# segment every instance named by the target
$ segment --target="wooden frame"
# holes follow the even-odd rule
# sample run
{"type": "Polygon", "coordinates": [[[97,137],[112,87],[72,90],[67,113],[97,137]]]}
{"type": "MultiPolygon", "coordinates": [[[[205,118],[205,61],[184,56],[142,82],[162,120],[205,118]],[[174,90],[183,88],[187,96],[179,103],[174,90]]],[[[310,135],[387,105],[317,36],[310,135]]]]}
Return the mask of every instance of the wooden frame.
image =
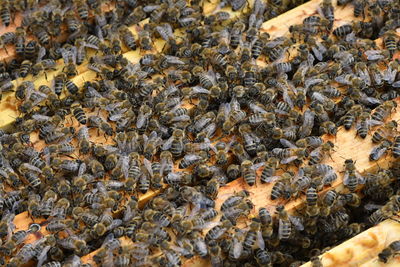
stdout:
{"type": "MultiPolygon", "coordinates": [[[[389,243],[400,238],[400,224],[391,220],[387,220],[376,226],[367,230],[327,252],[321,257],[324,266],[339,266],[345,262],[351,264],[366,266],[382,266],[377,262],[376,255],[389,243]]],[[[324,136],[324,140],[331,140],[335,145],[335,150],[325,162],[333,167],[340,177],[331,186],[339,190],[343,188],[342,179],[343,163],[345,159],[350,158],[356,161],[357,170],[361,173],[372,171],[378,167],[388,167],[389,161],[385,158],[375,162],[370,162],[367,156],[372,148],[371,135],[363,140],[355,137],[354,130],[347,131],[340,129],[336,137],[324,136]]],[[[232,193],[245,189],[251,193],[251,199],[255,206],[254,212],[264,206],[272,212],[277,204],[284,204],[286,209],[291,212],[300,208],[304,202],[304,197],[284,203],[280,201],[271,201],[265,197],[270,195],[272,184],[259,184],[252,187],[247,186],[241,177],[219,189],[219,196],[216,202],[217,210],[224,200],[232,193]]],[[[304,18],[316,13],[317,7],[322,0],[312,0],[279,16],[264,23],[261,30],[267,32],[273,37],[281,36],[287,33],[290,25],[301,23],[304,18]]],[[[0,105],[2,116],[0,120],[0,128],[9,128],[14,120],[18,116],[18,112],[12,104],[16,100],[13,94],[5,94],[0,105]]],[[[335,28],[353,19],[353,8],[348,5],[335,14],[335,28]]],[[[72,79],[80,87],[84,82],[95,78],[96,74],[86,69],[85,63],[78,68],[79,75],[72,79]]],[[[25,212],[16,216],[15,220],[16,230],[27,229],[33,221],[25,212]]],[[[34,80],[35,85],[50,84],[52,77],[60,71],[62,67],[58,66],[56,71],[47,72],[48,82],[43,75],[34,80]]],[[[206,266],[210,263],[202,259],[195,257],[184,262],[184,266],[206,266]]],[[[138,51],[124,52],[124,56],[136,63],[140,56],[138,51]]],[[[143,204],[157,194],[157,192],[150,192],[140,197],[139,202],[143,204]]],[[[92,257],[95,251],[81,258],[84,263],[88,262],[93,264],[92,257]]],[[[155,44],[157,52],[161,50],[165,42],[158,39],[155,44]]],[[[211,13],[216,7],[211,3],[207,3],[204,10],[211,13]]],[[[400,112],[396,112],[390,119],[400,120],[400,112]]],[[[122,244],[128,245],[132,242],[125,238],[121,238],[122,244]]],[[[7,58],[13,55],[6,55],[0,50],[0,58],[7,58]]],[[[35,241],[35,236],[31,235],[26,242],[31,242],[35,241]]],[[[23,79],[14,80],[15,87],[21,83],[23,79]]],[[[129,27],[137,35],[136,26],[129,27]]],[[[46,236],[46,230],[42,228],[41,233],[46,236]]],[[[327,188],[319,193],[324,193],[331,188],[327,188]]],[[[29,75],[26,80],[33,79],[29,75]]],[[[396,100],[400,106],[400,99],[396,100]]],[[[312,266],[308,262],[305,266],[312,266]]],[[[19,18],[17,16],[16,25],[19,18]]],[[[235,12],[233,16],[239,13],[235,12]]]]}

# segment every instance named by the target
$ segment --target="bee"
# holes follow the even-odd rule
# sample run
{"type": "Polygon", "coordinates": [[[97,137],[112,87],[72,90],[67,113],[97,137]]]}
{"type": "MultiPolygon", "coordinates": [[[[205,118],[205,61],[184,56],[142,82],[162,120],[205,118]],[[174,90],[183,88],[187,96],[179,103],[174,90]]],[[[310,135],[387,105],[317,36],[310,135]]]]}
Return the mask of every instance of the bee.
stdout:
{"type": "Polygon", "coordinates": [[[346,159],[344,164],[345,170],[345,174],[343,180],[343,184],[348,188],[350,192],[354,192],[359,184],[361,184],[365,183],[365,181],[364,177],[360,175],[357,171],[353,160],[351,159],[346,159]]]}
{"type": "Polygon", "coordinates": [[[388,101],[387,101],[377,107],[371,115],[371,119],[375,121],[382,122],[397,108],[397,104],[396,101],[392,100],[388,101]]]}
{"type": "Polygon", "coordinates": [[[50,37],[48,33],[45,28],[39,25],[33,25],[31,28],[32,33],[36,36],[38,40],[41,45],[48,45],[50,42],[50,37]]]}
{"type": "Polygon", "coordinates": [[[314,186],[310,186],[306,191],[306,201],[307,205],[306,210],[306,214],[311,217],[316,216],[319,214],[319,208],[317,204],[318,196],[316,188],[314,186]]]}
{"type": "Polygon", "coordinates": [[[399,250],[400,252],[400,241],[393,241],[393,242],[389,244],[389,246],[382,250],[378,255],[379,261],[386,263],[387,263],[389,259],[398,253],[399,250]]]}
{"type": "Polygon", "coordinates": [[[391,149],[392,145],[392,142],[386,139],[382,141],[380,145],[374,147],[371,151],[369,156],[369,160],[372,161],[376,161],[380,159],[387,151],[391,149]]]}
{"type": "Polygon", "coordinates": [[[338,37],[344,37],[349,34],[353,32],[353,28],[351,24],[347,24],[340,26],[333,30],[333,34],[338,37]]]}
{"type": "Polygon", "coordinates": [[[386,49],[389,50],[391,57],[395,54],[398,49],[396,43],[397,35],[395,32],[391,31],[387,31],[383,36],[383,42],[385,46],[386,49]]]}
{"type": "Polygon", "coordinates": [[[8,0],[6,1],[4,1],[2,6],[0,10],[0,17],[2,22],[4,26],[8,27],[10,25],[11,19],[10,4],[8,0]]]}
{"type": "Polygon", "coordinates": [[[302,160],[308,157],[310,155],[309,154],[305,148],[299,148],[295,145],[289,141],[285,139],[280,139],[281,143],[289,148],[275,148],[272,150],[272,154],[276,157],[280,159],[280,163],[283,164],[288,164],[293,161],[296,160],[302,160]]]}
{"type": "Polygon", "coordinates": [[[75,103],[70,107],[72,108],[72,112],[77,121],[81,124],[86,124],[87,122],[87,117],[84,111],[79,103],[75,103]]]}
{"type": "MultiPolygon", "coordinates": [[[[246,113],[239,108],[240,109],[234,109],[230,112],[228,117],[226,121],[223,123],[222,127],[222,131],[225,133],[229,133],[235,125],[244,119],[245,119],[246,113]]],[[[250,121],[250,118],[249,119],[250,121]]],[[[254,124],[254,121],[253,122],[254,124]]]]}
{"type": "MultiPolygon", "coordinates": [[[[126,46],[131,50],[136,50],[136,42],[134,34],[131,32],[127,26],[123,25],[118,30],[124,44],[126,46]]],[[[148,46],[144,45],[144,47],[148,48],[148,46]]],[[[151,50],[151,48],[149,49],[144,49],[147,50],[151,50]]],[[[151,46],[151,42],[150,40],[150,44],[151,46]]],[[[143,42],[138,41],[141,43],[143,42]]],[[[142,48],[142,45],[141,46],[142,48]]]]}
{"type": "Polygon", "coordinates": [[[184,149],[183,139],[184,137],[184,131],[179,129],[175,129],[170,139],[165,142],[163,146],[163,150],[167,150],[169,149],[174,157],[179,157],[182,153],[184,149]]]}
{"type": "Polygon", "coordinates": [[[76,8],[80,19],[83,20],[87,20],[89,15],[89,9],[88,5],[84,2],[81,2],[77,0],[75,0],[73,1],[75,8],[76,8]]]}
{"type": "Polygon", "coordinates": [[[363,110],[361,105],[355,105],[343,116],[342,121],[343,125],[346,130],[349,130],[352,126],[356,120],[357,116],[358,118],[362,111],[363,110]]]}
{"type": "Polygon", "coordinates": [[[367,112],[362,112],[359,117],[356,125],[357,135],[364,139],[366,137],[371,126],[371,125],[375,125],[372,123],[374,122],[370,120],[370,114],[367,112]]]}
{"type": "Polygon", "coordinates": [[[325,121],[327,122],[323,122],[320,127],[320,133],[321,135],[326,134],[328,134],[336,136],[337,130],[336,124],[331,121],[325,121]]]}
{"type": "Polygon", "coordinates": [[[312,165],[319,164],[323,159],[325,155],[330,153],[330,151],[334,148],[334,144],[330,141],[329,141],[325,143],[311,152],[310,153],[309,163],[307,164],[312,165]]]}
{"type": "Polygon", "coordinates": [[[80,128],[77,134],[78,142],[79,152],[86,155],[87,154],[90,152],[91,145],[90,142],[89,129],[85,126],[84,126],[80,128]]]}
{"type": "Polygon", "coordinates": [[[24,60],[21,64],[19,72],[19,76],[24,78],[31,72],[32,62],[29,60],[24,60]]]}
{"type": "MultiPolygon", "coordinates": [[[[149,32],[146,30],[141,30],[138,35],[139,35],[138,38],[139,47],[142,49],[146,51],[153,50],[153,44],[152,39],[149,32]]],[[[130,45],[133,47],[133,44],[130,45]]],[[[136,50],[136,45],[135,48],[136,50]]]]}
{"type": "Polygon", "coordinates": [[[298,231],[304,230],[304,227],[301,221],[298,217],[291,216],[287,214],[283,205],[279,205],[276,207],[276,211],[279,221],[278,238],[281,240],[288,240],[293,233],[292,230],[292,225],[293,225],[295,229],[300,230],[298,231]]]}
{"type": "Polygon", "coordinates": [[[60,49],[62,56],[64,60],[64,66],[62,71],[65,73],[67,78],[71,78],[79,74],[76,68],[77,48],[75,47],[70,48],[72,49],[68,49],[62,48],[60,49]]]}
{"type": "Polygon", "coordinates": [[[373,133],[372,138],[372,142],[374,143],[378,143],[384,139],[391,137],[396,133],[397,129],[397,122],[393,120],[386,123],[386,124],[380,127],[373,133]]]}
{"type": "Polygon", "coordinates": [[[111,125],[104,121],[105,120],[101,117],[92,115],[88,117],[88,124],[89,128],[92,127],[99,129],[97,130],[101,130],[108,136],[112,136],[114,132],[114,131],[111,125]]]}
{"type": "Polygon", "coordinates": [[[15,35],[16,33],[15,40],[15,50],[17,55],[21,55],[24,53],[25,47],[25,42],[26,32],[23,27],[17,27],[16,30],[15,35]]]}
{"type": "Polygon", "coordinates": [[[255,184],[257,175],[256,174],[256,170],[265,163],[262,163],[264,162],[257,164],[253,165],[252,161],[246,160],[241,163],[241,172],[246,183],[251,186],[255,184]]]}

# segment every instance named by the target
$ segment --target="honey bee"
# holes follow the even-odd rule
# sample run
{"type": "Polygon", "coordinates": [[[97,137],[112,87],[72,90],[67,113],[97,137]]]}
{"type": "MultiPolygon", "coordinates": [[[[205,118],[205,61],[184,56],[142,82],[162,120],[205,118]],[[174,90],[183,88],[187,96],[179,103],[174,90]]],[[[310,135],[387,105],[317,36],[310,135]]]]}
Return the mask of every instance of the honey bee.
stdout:
{"type": "Polygon", "coordinates": [[[67,78],[71,78],[79,74],[76,68],[77,48],[75,47],[70,48],[72,49],[68,49],[62,48],[60,49],[62,56],[64,60],[64,64],[63,71],[66,75],[67,78]]]}
{"type": "Polygon", "coordinates": [[[332,149],[333,149],[334,145],[331,141],[329,141],[325,143],[311,152],[310,153],[309,165],[312,165],[320,163],[323,159],[326,154],[330,155],[329,154],[332,149]]]}
{"type": "Polygon", "coordinates": [[[285,210],[283,205],[278,205],[276,208],[276,212],[278,216],[279,220],[278,238],[281,240],[289,239],[293,232],[292,231],[292,225],[296,229],[300,231],[304,229],[304,227],[301,221],[298,217],[291,216],[287,214],[285,210]]]}
{"type": "Polygon", "coordinates": [[[10,3],[8,0],[4,2],[0,10],[0,17],[2,22],[4,26],[8,27],[10,24],[11,20],[10,3]]]}
{"type": "Polygon", "coordinates": [[[392,142],[386,139],[382,141],[380,145],[374,147],[371,151],[369,156],[369,160],[372,161],[376,161],[380,159],[383,155],[387,153],[387,151],[391,149],[392,145],[392,142]]]}
{"type": "Polygon", "coordinates": [[[257,175],[256,174],[256,170],[264,164],[262,161],[262,163],[254,164],[250,161],[248,160],[246,160],[241,163],[241,172],[246,183],[251,186],[255,184],[257,175]]]}
{"type": "Polygon", "coordinates": [[[88,117],[88,126],[91,127],[98,128],[96,129],[101,130],[106,134],[104,135],[112,136],[114,132],[114,131],[111,125],[104,121],[105,120],[101,117],[92,115],[88,117]]]}
{"type": "Polygon", "coordinates": [[[373,133],[372,138],[372,142],[374,143],[378,143],[384,139],[391,137],[396,133],[397,129],[397,122],[392,120],[392,121],[387,122],[386,124],[380,127],[373,133]]]}
{"type": "MultiPolygon", "coordinates": [[[[150,35],[149,31],[143,29],[139,32],[138,41],[140,48],[146,51],[151,50],[153,50],[153,44],[152,39],[150,35]]],[[[131,47],[135,47],[137,46],[133,46],[132,42],[131,44],[130,42],[131,47]]],[[[126,38],[125,40],[127,40],[126,38]]]]}
{"type": "Polygon", "coordinates": [[[393,242],[389,244],[389,246],[382,250],[378,255],[379,261],[386,263],[388,262],[388,260],[396,254],[397,254],[400,249],[400,242],[398,241],[393,241],[393,242]]]}
{"type": "Polygon", "coordinates": [[[357,171],[353,160],[352,159],[349,159],[345,160],[345,174],[343,180],[343,184],[348,187],[348,188],[350,192],[354,192],[359,184],[361,184],[365,183],[365,181],[364,177],[360,175],[357,171]]]}

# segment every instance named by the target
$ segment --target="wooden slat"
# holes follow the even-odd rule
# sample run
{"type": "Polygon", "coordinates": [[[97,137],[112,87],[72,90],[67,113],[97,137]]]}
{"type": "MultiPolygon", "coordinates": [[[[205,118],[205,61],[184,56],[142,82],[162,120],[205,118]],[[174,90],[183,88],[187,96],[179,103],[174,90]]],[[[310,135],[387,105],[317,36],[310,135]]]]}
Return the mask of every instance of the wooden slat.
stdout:
{"type": "MultiPolygon", "coordinates": [[[[272,212],[275,205],[283,201],[273,201],[265,197],[270,195],[272,184],[261,184],[259,183],[255,186],[248,186],[244,181],[240,178],[219,189],[218,197],[216,200],[217,211],[225,199],[229,197],[232,193],[245,189],[250,192],[250,197],[255,207],[255,212],[261,207],[266,207],[272,212]]],[[[302,23],[303,19],[316,13],[316,9],[321,1],[310,1],[267,22],[262,25],[262,30],[268,32],[273,38],[287,33],[288,26],[287,21],[292,25],[302,23]]],[[[357,140],[360,142],[348,142],[356,136],[354,131],[347,131],[341,129],[333,143],[338,144],[335,149],[348,151],[348,159],[352,156],[354,147],[363,146],[367,151],[372,149],[370,139],[364,140],[357,140]]],[[[335,27],[342,25],[352,19],[352,9],[349,5],[340,14],[336,14],[335,27]]],[[[187,267],[196,266],[209,266],[209,261],[196,256],[191,259],[185,261],[183,265],[187,267]]],[[[333,160],[340,158],[340,160],[336,160],[336,164],[328,161],[326,163],[333,166],[338,174],[343,170],[343,155],[336,152],[332,156],[333,160]]],[[[304,201],[304,197],[290,202],[285,205],[287,210],[293,211],[301,206],[304,201]]],[[[360,171],[364,165],[366,170],[370,170],[376,167],[376,165],[371,166],[370,162],[365,162],[365,160],[361,160],[356,164],[360,171]]],[[[95,251],[81,258],[85,262],[93,264],[92,257],[97,252],[95,251]]],[[[123,245],[127,245],[132,244],[132,240],[125,238],[121,239],[123,245]]],[[[342,186],[340,178],[332,186],[337,187],[342,186]]],[[[359,158],[365,157],[365,154],[359,153],[359,158]]],[[[258,177],[259,177],[261,170],[258,170],[258,177]]],[[[330,136],[325,139],[332,139],[330,136]]]]}
{"type": "MultiPolygon", "coordinates": [[[[4,100],[0,102],[0,110],[2,111],[2,115],[0,119],[0,129],[10,129],[13,122],[19,114],[14,104],[19,102],[15,98],[14,93],[6,93],[2,96],[4,100]]],[[[13,81],[14,86],[16,87],[24,81],[29,81],[33,80],[36,88],[37,88],[41,85],[46,85],[50,86],[54,77],[62,71],[64,65],[63,63],[63,59],[59,59],[57,63],[55,70],[48,71],[46,72],[47,78],[42,74],[36,77],[29,75],[25,78],[20,78],[13,81]]],[[[81,65],[77,67],[78,75],[70,80],[78,85],[78,87],[82,86],[85,81],[93,80],[95,76],[93,71],[87,70],[87,61],[81,65]]],[[[125,47],[123,47],[125,52],[123,55],[133,63],[137,63],[142,55],[142,54],[139,48],[134,51],[127,51],[125,47]]],[[[155,50],[149,52],[153,53],[159,53],[165,45],[165,41],[161,39],[156,39],[154,43],[155,50]]],[[[207,2],[205,6],[207,11],[206,14],[211,14],[217,7],[216,3],[207,2]]],[[[135,34],[136,38],[138,37],[137,25],[134,25],[128,28],[135,34]]],[[[239,10],[235,12],[231,12],[233,17],[241,15],[239,10]]],[[[88,58],[96,52],[89,48],[88,54],[88,58]]],[[[142,26],[149,21],[147,19],[139,23],[139,26],[142,26]]],[[[179,31],[175,31],[175,35],[179,36],[179,31]]],[[[228,8],[223,8],[222,11],[228,11],[228,8]]],[[[249,3],[252,4],[255,0],[250,0],[249,3]]],[[[0,58],[5,55],[0,54],[0,58]]]]}
{"type": "MultiPolygon", "coordinates": [[[[377,255],[392,242],[400,239],[400,223],[390,219],[388,219],[346,241],[323,254],[320,258],[324,267],[345,266],[361,266],[365,267],[380,266],[400,266],[400,256],[390,260],[389,264],[384,264],[377,259],[377,255]]],[[[313,265],[309,262],[301,266],[304,267],[310,267],[313,265]]]]}
{"type": "MultiPolygon", "coordinates": [[[[365,140],[357,139],[353,141],[355,135],[354,131],[344,131],[342,128],[334,141],[336,151],[332,155],[333,160],[329,159],[325,162],[334,168],[338,174],[343,170],[343,162],[345,158],[352,158],[357,161],[356,164],[357,168],[361,173],[375,169],[377,167],[376,163],[371,164],[368,159],[365,151],[369,151],[373,148],[369,137],[365,140]],[[355,150],[361,152],[356,154],[355,150]]],[[[219,193],[220,197],[215,201],[218,208],[221,204],[231,193],[246,189],[251,192],[251,198],[256,207],[256,211],[260,207],[266,207],[272,211],[274,206],[281,201],[272,201],[267,198],[270,194],[272,185],[260,184],[250,187],[245,184],[242,177],[221,188],[219,193]]],[[[263,24],[262,29],[268,32],[274,37],[280,36],[288,31],[288,21],[292,24],[301,23],[304,18],[315,13],[316,7],[320,1],[311,1],[284,14],[263,24]]],[[[352,19],[352,7],[347,7],[342,9],[340,13],[336,15],[335,26],[340,25],[352,19]]],[[[185,266],[205,266],[208,262],[196,257],[185,262],[185,266]]],[[[286,209],[292,211],[300,207],[304,200],[301,198],[286,204],[286,209]]],[[[22,230],[29,225],[25,222],[30,219],[25,213],[17,216],[16,223],[23,220],[25,224],[20,224],[22,230]]],[[[139,55],[136,55],[135,50],[124,54],[129,59],[137,61],[139,55]]],[[[76,79],[80,79],[83,84],[83,80],[90,80],[88,73],[94,73],[90,71],[77,76],[76,79]]],[[[91,262],[91,258],[94,252],[87,255],[82,258],[84,262],[91,262]]],[[[340,177],[332,186],[340,189],[342,186],[340,177]]],[[[383,159],[379,163],[380,168],[387,166],[387,160],[383,159]]],[[[0,121],[0,125],[7,126],[12,122],[12,119],[7,122],[0,121]]],[[[396,113],[392,119],[399,120],[400,114],[396,113]]],[[[123,244],[130,244],[130,240],[123,238],[123,244]]],[[[145,199],[151,198],[154,195],[150,193],[145,199]]],[[[140,201],[144,200],[141,197],[140,201]]]]}

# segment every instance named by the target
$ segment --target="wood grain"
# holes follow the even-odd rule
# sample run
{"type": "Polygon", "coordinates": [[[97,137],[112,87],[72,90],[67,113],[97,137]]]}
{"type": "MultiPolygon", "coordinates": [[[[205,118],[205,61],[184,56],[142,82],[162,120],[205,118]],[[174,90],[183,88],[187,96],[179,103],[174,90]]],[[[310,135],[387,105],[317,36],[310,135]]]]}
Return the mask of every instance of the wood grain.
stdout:
{"type": "MultiPolygon", "coordinates": [[[[331,139],[335,144],[335,152],[331,154],[332,159],[328,159],[324,162],[334,167],[339,176],[338,180],[331,187],[340,189],[343,188],[341,175],[344,159],[351,158],[356,161],[357,170],[362,173],[376,169],[378,163],[381,168],[387,166],[389,161],[388,158],[382,159],[377,163],[372,163],[368,161],[367,153],[372,149],[372,144],[369,136],[364,140],[355,137],[355,130],[347,131],[340,129],[335,140],[331,137],[325,136],[325,140],[331,139]]],[[[282,201],[271,201],[269,198],[272,184],[261,184],[258,182],[256,186],[250,187],[246,185],[242,178],[240,178],[221,188],[216,203],[218,209],[223,201],[233,193],[245,189],[249,190],[251,194],[251,199],[255,206],[254,212],[261,207],[267,207],[272,213],[276,204],[282,201]]],[[[293,24],[301,23],[304,18],[316,13],[316,8],[321,0],[309,2],[287,12],[269,21],[265,22],[262,26],[262,30],[267,32],[273,37],[280,36],[288,32],[288,27],[293,24]]],[[[7,100],[0,103],[0,109],[4,112],[0,122],[0,128],[9,127],[18,114],[12,104],[16,100],[10,95],[5,99],[7,100]]],[[[340,10],[340,13],[336,13],[335,27],[352,20],[352,7],[348,6],[340,10]]],[[[27,229],[29,225],[32,221],[25,212],[16,216],[15,223],[18,229],[27,229]]],[[[95,74],[91,71],[83,71],[72,80],[79,86],[85,81],[95,79],[95,74]]],[[[184,262],[184,266],[209,266],[209,261],[195,257],[184,262]]],[[[304,197],[291,201],[285,204],[287,210],[293,211],[299,208],[304,202],[304,197]]],[[[131,51],[124,54],[130,60],[137,62],[140,56],[139,51],[131,51]]],[[[155,195],[154,191],[140,197],[139,202],[144,203],[155,195]]],[[[400,230],[388,222],[383,222],[381,229],[391,227],[392,231],[396,231],[400,234],[400,230]]],[[[84,262],[93,263],[92,256],[97,252],[95,251],[81,258],[84,262]]],[[[35,85],[47,84],[47,81],[42,76],[35,81],[35,85]]],[[[132,243],[128,238],[121,239],[123,245],[127,245],[132,243]]],[[[163,41],[157,41],[156,45],[159,49],[164,45],[163,41]]],[[[400,119],[400,113],[395,113],[392,118],[396,120],[400,119]]],[[[371,235],[372,228],[359,235],[371,235]]],[[[206,5],[206,10],[212,11],[216,9],[206,5]]],[[[339,252],[342,246],[353,239],[350,240],[337,247],[339,252]]],[[[371,258],[378,253],[376,247],[371,258]]],[[[136,28],[132,27],[132,32],[137,33],[136,28]]],[[[58,70],[48,76],[50,77],[61,70],[58,70]]],[[[336,256],[336,248],[331,250],[336,256]]],[[[46,234],[46,230],[42,229],[42,234],[46,234]]],[[[28,243],[35,239],[30,237],[28,243]]],[[[348,254],[355,255],[345,249],[348,254]]],[[[326,188],[323,192],[332,188],[326,188]]]]}
{"type": "MultiPolygon", "coordinates": [[[[400,266],[400,257],[396,257],[390,260],[387,265],[378,261],[377,255],[392,242],[400,239],[400,223],[390,219],[388,219],[346,241],[323,254],[320,258],[324,267],[345,266],[361,266],[365,267],[380,266],[400,266]]],[[[313,265],[309,262],[301,266],[304,267],[310,267],[313,265]]]]}

